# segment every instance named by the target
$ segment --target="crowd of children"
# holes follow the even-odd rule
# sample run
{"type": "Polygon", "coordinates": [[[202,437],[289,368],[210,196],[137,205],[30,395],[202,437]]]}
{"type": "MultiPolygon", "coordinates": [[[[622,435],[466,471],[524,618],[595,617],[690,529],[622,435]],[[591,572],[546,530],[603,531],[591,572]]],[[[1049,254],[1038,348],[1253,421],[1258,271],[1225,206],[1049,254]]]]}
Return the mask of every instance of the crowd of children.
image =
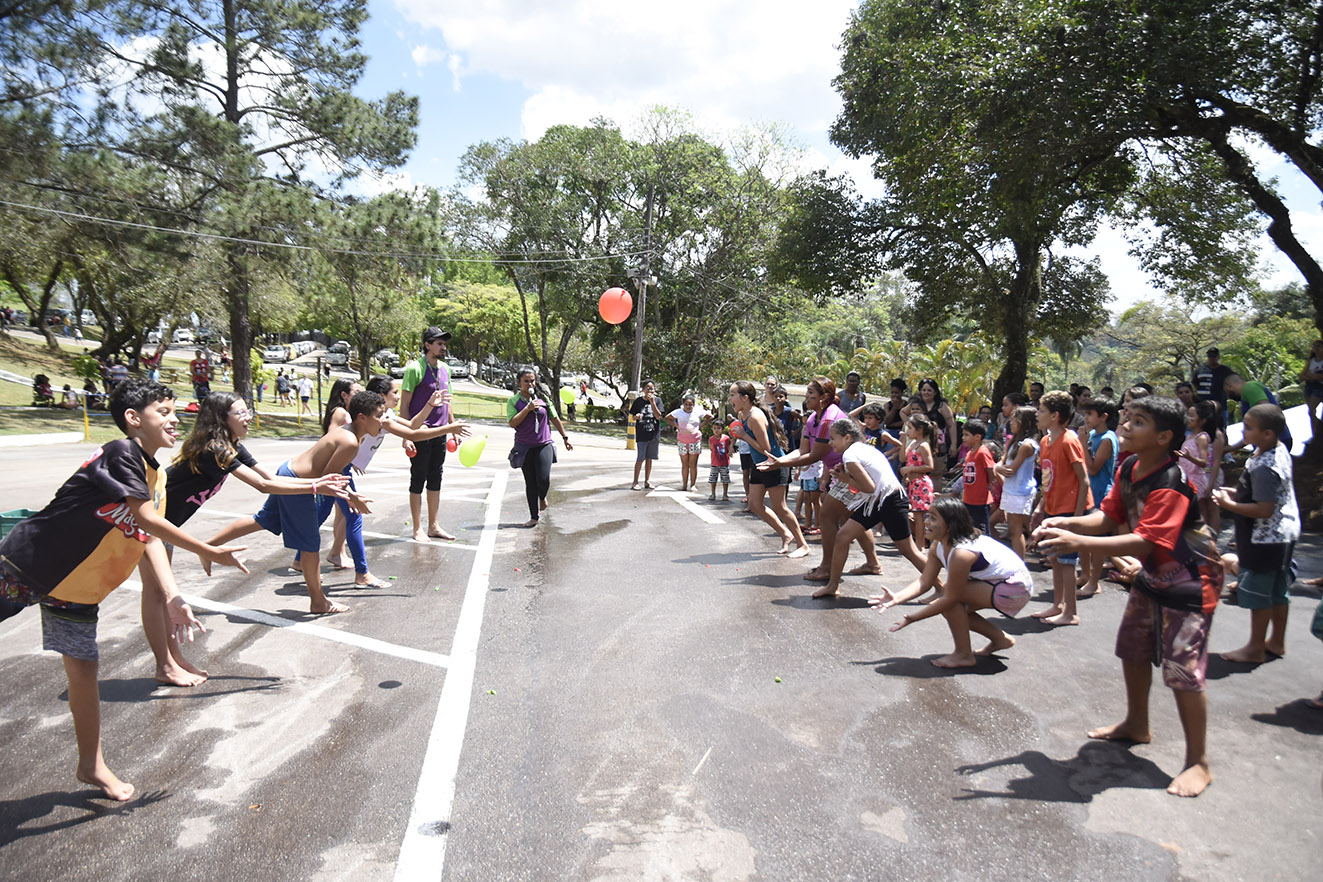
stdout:
{"type": "Polygon", "coordinates": [[[1222,655],[1229,662],[1256,663],[1284,652],[1292,555],[1300,530],[1283,411],[1267,401],[1244,408],[1244,442],[1254,449],[1234,487],[1219,486],[1230,450],[1220,404],[1199,399],[1189,383],[1174,398],[1156,397],[1145,383],[1126,389],[1118,404],[1110,390],[1047,391],[1040,383],[1005,398],[999,418],[986,406],[962,424],[958,452],[945,443],[946,406],[930,380],[927,395],[905,400],[906,382],[894,380],[889,403],[870,403],[856,382],[843,397],[827,377],[810,381],[801,412],[792,411],[785,389],[770,377],[761,401],[752,383],[733,384],[729,402],[739,418],[730,435],[716,427],[711,438],[710,500],[720,479],[725,496],[731,440],[747,446],[743,468],[750,505],[782,538],[782,550],[806,551],[794,528],[822,539],[822,560],[804,578],[826,583],[813,597],[837,596],[851,545],[861,544],[866,560],[849,575],[880,573],[872,530],[879,525],[920,573],[913,583],[896,592],[884,588],[869,601],[881,611],[937,590],[937,598],[902,617],[892,631],[940,614],[951,631],[955,651],[932,662],[939,667],[972,667],[980,656],[1007,649],[1016,642],[978,612],[990,609],[1012,617],[1027,605],[1032,588],[1029,564],[1034,547],[1052,573],[1052,603],[1032,615],[1055,627],[1079,624],[1078,599],[1096,594],[1107,578],[1129,585],[1130,595],[1115,642],[1124,677],[1128,711],[1121,723],[1088,732],[1095,739],[1149,741],[1147,694],[1155,665],[1173,692],[1185,732],[1187,761],[1168,789],[1181,796],[1197,796],[1212,780],[1205,749],[1207,636],[1223,587],[1224,563],[1238,568],[1237,604],[1252,611],[1248,643],[1222,655]],[[1234,554],[1220,555],[1217,540],[1224,510],[1234,519],[1234,554]],[[797,479],[799,492],[794,514],[784,502],[784,488],[797,479]],[[798,451],[779,430],[783,424],[803,429],[798,451]],[[773,512],[762,506],[762,491],[779,488],[773,512]],[[988,637],[987,645],[974,651],[970,632],[988,637]],[[1005,524],[1004,542],[994,528],[1005,524]],[[943,489],[947,472],[956,479],[943,489]]]}

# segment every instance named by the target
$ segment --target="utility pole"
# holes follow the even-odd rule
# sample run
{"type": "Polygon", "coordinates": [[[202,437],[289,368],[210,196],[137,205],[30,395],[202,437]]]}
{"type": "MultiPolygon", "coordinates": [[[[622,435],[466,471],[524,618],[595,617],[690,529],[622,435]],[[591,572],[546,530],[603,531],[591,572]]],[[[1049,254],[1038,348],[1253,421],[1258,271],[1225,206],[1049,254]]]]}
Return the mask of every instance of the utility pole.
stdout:
{"type": "MultiPolygon", "coordinates": [[[[646,294],[649,285],[656,286],[657,282],[650,269],[651,249],[650,239],[654,193],[654,186],[650,184],[645,210],[644,251],[643,265],[635,271],[632,277],[638,289],[638,300],[635,310],[635,332],[632,373],[630,388],[627,395],[626,408],[632,408],[633,401],[639,396],[642,378],[643,344],[644,323],[646,314],[646,294]]],[[[635,420],[631,412],[627,425],[627,449],[632,450],[636,449],[634,424],[635,420]]]]}

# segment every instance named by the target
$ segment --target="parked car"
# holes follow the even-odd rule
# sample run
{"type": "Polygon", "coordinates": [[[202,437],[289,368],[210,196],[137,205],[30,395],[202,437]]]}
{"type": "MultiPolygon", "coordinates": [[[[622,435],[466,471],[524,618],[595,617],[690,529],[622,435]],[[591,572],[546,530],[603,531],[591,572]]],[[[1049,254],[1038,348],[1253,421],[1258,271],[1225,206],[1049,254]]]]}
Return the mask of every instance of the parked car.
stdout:
{"type": "Polygon", "coordinates": [[[328,347],[325,362],[334,367],[347,367],[350,362],[350,356],[352,349],[348,341],[340,340],[328,347]]]}
{"type": "Polygon", "coordinates": [[[291,344],[296,356],[303,356],[315,351],[318,345],[312,340],[302,340],[291,344]]]}
{"type": "Polygon", "coordinates": [[[164,331],[162,329],[156,328],[148,332],[146,339],[147,343],[157,345],[161,342],[164,331]]]}
{"type": "Polygon", "coordinates": [[[466,379],[470,377],[470,371],[467,363],[457,358],[446,358],[447,364],[451,378],[466,379]]]}
{"type": "Polygon", "coordinates": [[[81,311],[80,318],[81,325],[86,325],[95,324],[97,320],[94,314],[91,310],[85,309],[81,311]]]}
{"type": "Polygon", "coordinates": [[[262,359],[264,363],[280,363],[289,360],[289,354],[285,345],[281,344],[271,344],[264,349],[262,355],[262,359]]]}
{"type": "Polygon", "coordinates": [[[176,344],[191,344],[195,342],[193,331],[188,328],[180,328],[175,330],[171,341],[176,344]]]}
{"type": "Polygon", "coordinates": [[[398,354],[389,348],[384,348],[374,353],[372,358],[373,362],[387,369],[394,367],[401,364],[401,360],[398,354]]]}

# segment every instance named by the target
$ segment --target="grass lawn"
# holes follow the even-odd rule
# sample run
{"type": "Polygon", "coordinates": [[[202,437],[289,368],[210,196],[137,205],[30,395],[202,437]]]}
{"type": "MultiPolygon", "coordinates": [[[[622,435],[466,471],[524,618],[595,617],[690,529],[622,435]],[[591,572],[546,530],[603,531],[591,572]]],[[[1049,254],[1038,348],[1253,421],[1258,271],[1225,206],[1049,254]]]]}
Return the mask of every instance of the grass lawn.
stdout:
{"type": "MultiPolygon", "coordinates": [[[[49,375],[58,402],[63,384],[68,383],[75,389],[81,389],[83,381],[74,374],[72,358],[91,347],[58,338],[62,348],[59,353],[50,352],[42,341],[0,334],[0,368],[28,378],[39,372],[49,375]]],[[[57,409],[31,408],[31,385],[0,381],[0,435],[84,431],[83,413],[57,409]]],[[[260,428],[254,427],[251,436],[286,438],[315,436],[319,434],[320,415],[314,419],[304,417],[300,424],[295,407],[278,407],[268,400],[259,406],[260,428]]],[[[452,402],[452,413],[465,420],[506,422],[505,405],[509,392],[487,394],[457,391],[452,402]]],[[[93,414],[90,418],[90,438],[96,444],[122,436],[107,414],[93,414]]],[[[567,428],[624,439],[625,428],[614,424],[574,422],[567,421],[567,428]]],[[[175,382],[176,392],[181,395],[180,434],[192,431],[193,416],[181,410],[191,390],[186,382],[175,382]]],[[[167,358],[164,368],[167,375],[173,361],[186,368],[186,360],[167,358]]]]}

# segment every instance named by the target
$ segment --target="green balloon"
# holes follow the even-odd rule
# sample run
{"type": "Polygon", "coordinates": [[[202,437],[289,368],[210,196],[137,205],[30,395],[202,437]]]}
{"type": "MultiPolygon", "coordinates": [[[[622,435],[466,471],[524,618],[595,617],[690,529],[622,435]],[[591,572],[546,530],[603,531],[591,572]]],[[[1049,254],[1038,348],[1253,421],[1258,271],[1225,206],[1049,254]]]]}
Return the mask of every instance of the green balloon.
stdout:
{"type": "Polygon", "coordinates": [[[468,468],[476,464],[485,448],[488,435],[469,437],[461,444],[458,452],[461,464],[468,468]]]}
{"type": "Polygon", "coordinates": [[[563,404],[568,405],[573,403],[575,399],[575,393],[570,389],[566,387],[562,387],[559,392],[560,398],[563,404]]]}

